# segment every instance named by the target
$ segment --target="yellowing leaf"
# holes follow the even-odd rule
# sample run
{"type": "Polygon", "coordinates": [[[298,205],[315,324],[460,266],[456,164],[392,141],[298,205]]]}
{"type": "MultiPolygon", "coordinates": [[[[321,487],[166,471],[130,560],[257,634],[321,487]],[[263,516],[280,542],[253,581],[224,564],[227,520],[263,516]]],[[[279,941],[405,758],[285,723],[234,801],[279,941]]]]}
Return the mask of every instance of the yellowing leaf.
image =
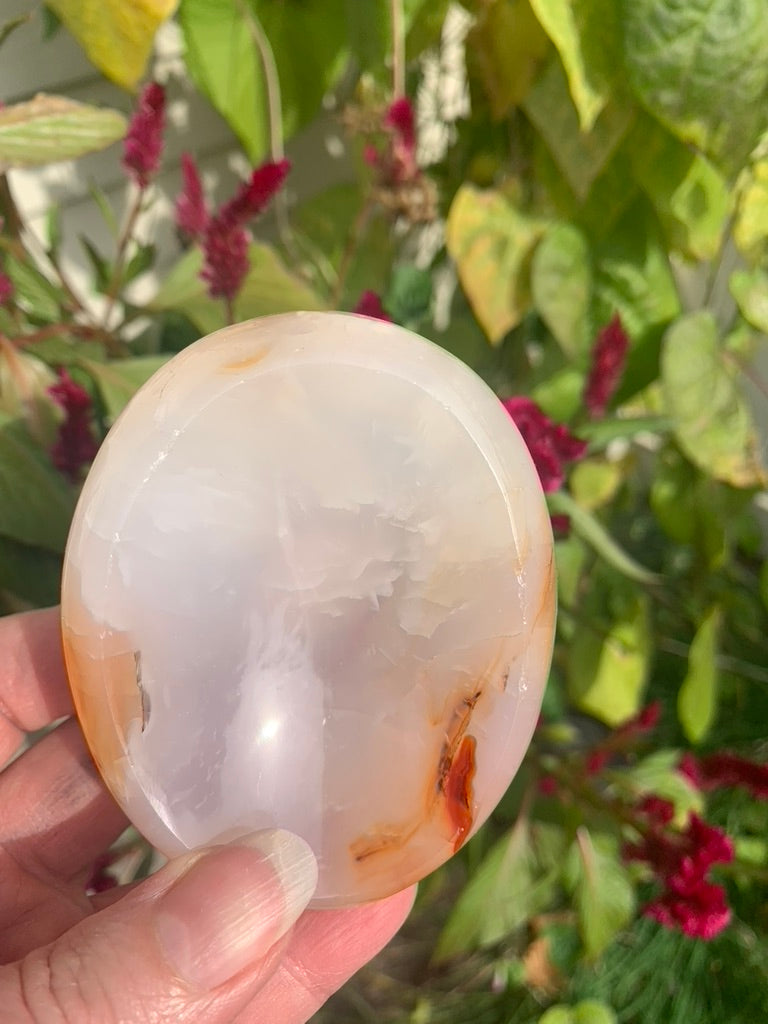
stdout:
{"type": "Polygon", "coordinates": [[[678,694],[678,716],[688,739],[692,742],[699,742],[706,737],[716,715],[718,674],[717,663],[717,638],[721,617],[719,608],[714,605],[703,619],[691,644],[689,652],[687,673],[678,694]]]}
{"type": "Polygon", "coordinates": [[[108,77],[125,88],[133,89],[143,76],[157,28],[175,11],[178,0],[47,0],[47,5],[52,9],[82,46],[92,63],[108,77]]]}
{"type": "Polygon", "coordinates": [[[465,184],[456,194],[449,213],[446,231],[447,248],[456,264],[461,283],[477,318],[492,344],[499,344],[506,334],[520,322],[530,306],[527,267],[528,258],[546,226],[544,221],[528,216],[517,208],[511,200],[495,189],[482,191],[465,184]]]}
{"type": "Polygon", "coordinates": [[[40,94],[31,100],[0,109],[0,171],[9,167],[30,167],[78,157],[104,148],[123,137],[127,124],[121,114],[108,108],[100,108],[76,102],[64,97],[40,94]]]}
{"type": "Polygon", "coordinates": [[[740,194],[733,233],[734,241],[741,252],[748,257],[759,256],[759,249],[768,239],[768,161],[759,161],[752,167],[748,178],[740,194]]]}
{"type": "Polygon", "coordinates": [[[468,61],[482,82],[489,99],[492,117],[503,118],[525,98],[541,62],[550,47],[549,41],[532,11],[529,0],[494,0],[479,16],[467,39],[468,61]]]}
{"type": "Polygon", "coordinates": [[[567,75],[570,92],[579,115],[580,126],[583,131],[590,131],[597,118],[616,91],[616,78],[621,44],[615,0],[531,0],[531,5],[541,24],[556,46],[567,75]]]}

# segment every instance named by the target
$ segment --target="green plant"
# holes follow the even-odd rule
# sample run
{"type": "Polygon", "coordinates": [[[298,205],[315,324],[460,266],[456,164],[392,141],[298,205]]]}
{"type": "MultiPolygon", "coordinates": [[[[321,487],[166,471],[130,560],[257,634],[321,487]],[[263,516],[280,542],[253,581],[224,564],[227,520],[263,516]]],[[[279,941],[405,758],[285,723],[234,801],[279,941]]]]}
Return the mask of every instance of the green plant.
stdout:
{"type": "MultiPolygon", "coordinates": [[[[462,8],[437,0],[181,0],[177,14],[191,79],[229,123],[257,170],[230,205],[208,212],[191,158],[179,186],[178,222],[192,241],[145,306],[131,303],[129,284],[152,267],[154,253],[133,236],[137,215],[153,198],[161,132],[151,85],[132,124],[134,197],[109,257],[84,240],[103,314],[73,288],[61,263],[57,220],[52,215],[44,254],[28,242],[5,175],[0,180],[0,584],[5,609],[55,600],[61,553],[83,465],[133,391],[173,350],[230,320],[293,308],[354,308],[411,326],[471,364],[504,399],[539,465],[556,525],[560,608],[557,645],[543,717],[524,767],[491,821],[456,859],[426,884],[404,937],[334,1003],[329,1019],[412,1021],[753,1021],[768,1001],[766,945],[768,874],[768,770],[766,766],[768,565],[756,498],[765,490],[766,383],[761,374],[768,331],[768,13],[761,1],[576,0],[467,0],[462,8]],[[323,97],[332,86],[354,169],[349,181],[291,206],[281,188],[285,139],[318,116],[323,97]],[[275,193],[274,241],[248,240],[246,221],[275,193]],[[448,104],[435,81],[452,73],[455,103],[448,104]],[[151,327],[136,336],[131,326],[148,316],[151,327]],[[211,267],[232,272],[214,282],[211,267]]],[[[8,169],[109,144],[125,128],[118,115],[48,98],[0,111],[0,163],[8,169]]],[[[52,6],[110,77],[134,84],[142,72],[75,17],[76,3],[59,0],[52,6]]]]}

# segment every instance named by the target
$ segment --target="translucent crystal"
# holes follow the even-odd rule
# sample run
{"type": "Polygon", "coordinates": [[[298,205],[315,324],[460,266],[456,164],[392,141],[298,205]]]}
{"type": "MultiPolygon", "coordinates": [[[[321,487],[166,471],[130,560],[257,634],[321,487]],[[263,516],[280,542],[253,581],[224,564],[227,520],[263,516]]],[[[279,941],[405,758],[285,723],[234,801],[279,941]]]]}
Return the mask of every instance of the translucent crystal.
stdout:
{"type": "Polygon", "coordinates": [[[66,661],[78,714],[97,764],[115,797],[144,836],[168,855],[267,827],[282,826],[304,836],[320,859],[316,907],[366,901],[401,889],[439,866],[475,831],[499,801],[523,758],[537,717],[551,653],[555,600],[550,522],[538,479],[523,442],[495,395],[467,367],[433,344],[391,324],[343,314],[297,313],[240,324],[209,336],[177,355],[143,387],[112,429],[83,488],[67,548],[62,601],[66,661]]]}

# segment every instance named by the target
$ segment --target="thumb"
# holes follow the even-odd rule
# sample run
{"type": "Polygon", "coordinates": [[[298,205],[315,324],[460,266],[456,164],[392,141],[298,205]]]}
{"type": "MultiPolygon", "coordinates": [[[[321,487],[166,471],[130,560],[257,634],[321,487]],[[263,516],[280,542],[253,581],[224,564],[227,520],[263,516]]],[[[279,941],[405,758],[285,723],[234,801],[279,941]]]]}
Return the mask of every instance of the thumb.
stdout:
{"type": "Polygon", "coordinates": [[[313,894],[317,879],[317,864],[306,842],[286,831],[271,830],[175,860],[116,903],[79,923],[50,945],[32,952],[23,960],[0,969],[0,999],[10,1024],[116,1024],[127,1021],[176,1024],[204,1020],[209,1024],[229,1023],[271,973],[279,958],[273,949],[301,914],[313,894]]]}

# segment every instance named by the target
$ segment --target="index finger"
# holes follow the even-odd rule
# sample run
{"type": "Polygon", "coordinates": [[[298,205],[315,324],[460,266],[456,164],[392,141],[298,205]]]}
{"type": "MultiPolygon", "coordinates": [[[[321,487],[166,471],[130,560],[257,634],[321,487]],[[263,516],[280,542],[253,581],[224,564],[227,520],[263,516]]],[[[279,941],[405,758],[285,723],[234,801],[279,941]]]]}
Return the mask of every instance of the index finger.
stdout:
{"type": "Polygon", "coordinates": [[[0,767],[15,753],[22,741],[25,733],[39,729],[64,716],[71,715],[73,711],[64,664],[62,649],[59,608],[51,608],[0,617],[0,767]]]}

